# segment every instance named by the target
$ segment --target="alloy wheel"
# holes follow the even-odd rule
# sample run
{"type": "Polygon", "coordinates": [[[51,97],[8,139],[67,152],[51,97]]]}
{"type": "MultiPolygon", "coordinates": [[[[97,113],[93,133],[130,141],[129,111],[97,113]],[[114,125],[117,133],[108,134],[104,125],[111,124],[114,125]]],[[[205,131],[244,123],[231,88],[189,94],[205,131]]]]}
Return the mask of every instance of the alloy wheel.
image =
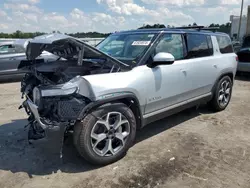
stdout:
{"type": "Polygon", "coordinates": [[[227,80],[226,80],[222,82],[220,86],[218,97],[218,102],[221,107],[226,107],[224,106],[228,105],[231,95],[231,85],[229,81],[227,80]]]}
{"type": "Polygon", "coordinates": [[[130,125],[128,119],[123,115],[119,112],[109,112],[104,116],[96,122],[92,129],[91,134],[91,145],[93,150],[97,155],[102,156],[108,157],[116,155],[125,145],[127,141],[127,139],[130,133],[130,125]]]}

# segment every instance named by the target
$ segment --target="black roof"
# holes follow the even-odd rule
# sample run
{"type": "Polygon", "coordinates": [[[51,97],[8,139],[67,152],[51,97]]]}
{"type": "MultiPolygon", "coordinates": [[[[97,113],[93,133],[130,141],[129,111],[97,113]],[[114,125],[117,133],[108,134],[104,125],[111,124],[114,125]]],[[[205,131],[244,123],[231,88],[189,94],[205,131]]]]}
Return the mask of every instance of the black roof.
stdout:
{"type": "Polygon", "coordinates": [[[214,35],[228,35],[228,34],[220,32],[215,32],[207,30],[197,29],[187,29],[171,28],[158,28],[156,29],[142,29],[132,30],[116,32],[117,33],[154,33],[156,34],[162,32],[166,32],[183,33],[195,33],[199,34],[214,35]]]}

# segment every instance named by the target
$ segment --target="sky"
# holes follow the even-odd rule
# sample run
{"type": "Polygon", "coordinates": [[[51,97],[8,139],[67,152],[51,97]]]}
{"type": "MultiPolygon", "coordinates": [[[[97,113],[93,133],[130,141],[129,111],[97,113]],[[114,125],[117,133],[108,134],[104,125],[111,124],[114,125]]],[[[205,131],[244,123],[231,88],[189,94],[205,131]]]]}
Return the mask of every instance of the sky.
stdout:
{"type": "MultiPolygon", "coordinates": [[[[212,23],[224,23],[229,22],[230,15],[240,15],[241,0],[0,0],[0,32],[10,33],[19,30],[26,32],[36,32],[34,31],[46,32],[59,31],[64,33],[87,32],[92,31],[105,32],[103,33],[125,30],[135,29],[145,24],[153,24],[157,23],[161,24],[179,26],[191,24],[195,22],[199,25],[208,25],[212,23]]],[[[250,0],[245,0],[244,7],[244,14],[247,14],[247,6],[250,5],[250,0]]]]}

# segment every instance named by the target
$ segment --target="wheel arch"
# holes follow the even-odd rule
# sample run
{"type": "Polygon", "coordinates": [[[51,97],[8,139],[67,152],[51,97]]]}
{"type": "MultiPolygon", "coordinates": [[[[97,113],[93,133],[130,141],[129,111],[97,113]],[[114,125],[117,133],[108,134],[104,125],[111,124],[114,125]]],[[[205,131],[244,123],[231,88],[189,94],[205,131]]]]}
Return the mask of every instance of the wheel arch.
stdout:
{"type": "Polygon", "coordinates": [[[216,87],[218,83],[223,77],[228,76],[229,76],[232,82],[233,85],[234,83],[234,73],[231,71],[227,71],[229,72],[225,72],[223,73],[217,78],[215,83],[212,89],[212,91],[213,95],[216,89],[216,87]]]}
{"type": "Polygon", "coordinates": [[[137,129],[140,129],[143,125],[143,116],[141,110],[139,101],[137,97],[132,93],[125,93],[127,94],[123,94],[105,99],[100,100],[92,102],[85,107],[80,114],[78,120],[82,120],[87,114],[96,109],[103,106],[116,103],[122,103],[129,107],[132,111],[133,112],[136,119],[136,123],[137,129]]]}

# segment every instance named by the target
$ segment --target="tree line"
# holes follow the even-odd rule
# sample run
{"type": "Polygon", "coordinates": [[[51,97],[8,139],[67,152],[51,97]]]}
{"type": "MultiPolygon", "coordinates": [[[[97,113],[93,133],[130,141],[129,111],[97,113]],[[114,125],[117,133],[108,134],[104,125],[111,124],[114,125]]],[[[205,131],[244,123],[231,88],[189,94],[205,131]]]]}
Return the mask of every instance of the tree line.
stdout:
{"type": "MultiPolygon", "coordinates": [[[[19,30],[15,31],[17,32],[11,33],[0,33],[0,38],[22,38],[20,39],[27,38],[33,38],[47,33],[41,32],[23,32],[19,30]]],[[[109,33],[90,32],[79,32],[75,33],[68,33],[69,36],[80,38],[104,38],[111,34],[109,33]]],[[[225,24],[211,24],[208,26],[206,27],[218,27],[217,31],[227,33],[229,34],[230,32],[231,27],[231,23],[229,22],[225,24]]],[[[144,25],[137,29],[141,29],[160,28],[174,28],[174,26],[161,24],[156,24],[152,25],[144,25]]],[[[196,23],[192,23],[194,24],[184,25],[187,26],[197,26],[197,24],[196,23]]],[[[60,31],[53,31],[53,33],[60,33],[60,31]]],[[[67,34],[66,32],[65,34],[67,34]]]]}
{"type": "MultiPolygon", "coordinates": [[[[32,38],[46,34],[47,33],[41,32],[33,32],[35,33],[27,32],[23,32],[19,30],[15,31],[17,32],[11,33],[0,33],[0,38],[17,38],[21,39],[32,38]]],[[[83,32],[79,32],[75,33],[64,33],[73,37],[80,38],[104,38],[111,34],[110,33],[106,33],[90,32],[85,33],[83,32]]],[[[60,33],[60,31],[54,31],[51,33],[60,33]]]]}

